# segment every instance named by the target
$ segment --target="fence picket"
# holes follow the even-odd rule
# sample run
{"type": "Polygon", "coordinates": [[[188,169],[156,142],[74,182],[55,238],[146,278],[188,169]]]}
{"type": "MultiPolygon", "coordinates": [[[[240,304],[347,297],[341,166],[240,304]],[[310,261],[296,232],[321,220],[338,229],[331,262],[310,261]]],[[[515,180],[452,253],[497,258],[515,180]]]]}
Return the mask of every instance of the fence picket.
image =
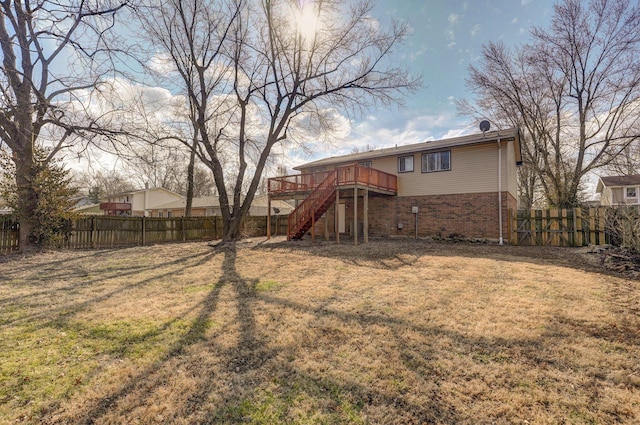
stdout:
{"type": "Polygon", "coordinates": [[[513,239],[517,245],[582,246],[587,244],[602,245],[607,243],[610,237],[606,229],[606,216],[607,212],[605,208],[589,208],[584,210],[580,207],[572,210],[563,209],[533,210],[529,211],[517,210],[514,227],[516,235],[513,239]]]}
{"type": "MultiPolygon", "coordinates": [[[[78,218],[71,222],[71,234],[61,243],[60,247],[72,249],[88,249],[109,248],[141,245],[159,243],[214,240],[219,239],[223,228],[222,218],[218,216],[202,217],[158,218],[132,217],[91,216],[78,218]]],[[[0,253],[8,253],[18,249],[19,231],[17,224],[7,217],[0,217],[0,253]]],[[[266,236],[266,217],[250,216],[244,220],[245,236],[266,236]]],[[[271,220],[272,234],[286,234],[287,219],[271,220]]],[[[279,218],[287,218],[286,214],[279,218]]]]}

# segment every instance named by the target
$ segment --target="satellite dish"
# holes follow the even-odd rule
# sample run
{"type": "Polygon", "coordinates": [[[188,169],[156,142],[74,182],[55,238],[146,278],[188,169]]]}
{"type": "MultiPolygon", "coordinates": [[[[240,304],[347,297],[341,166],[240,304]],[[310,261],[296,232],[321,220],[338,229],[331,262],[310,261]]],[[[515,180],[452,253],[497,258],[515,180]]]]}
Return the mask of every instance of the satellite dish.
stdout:
{"type": "Polygon", "coordinates": [[[481,121],[479,126],[480,130],[484,133],[484,132],[489,131],[490,127],[490,123],[488,120],[485,120],[481,121]]]}

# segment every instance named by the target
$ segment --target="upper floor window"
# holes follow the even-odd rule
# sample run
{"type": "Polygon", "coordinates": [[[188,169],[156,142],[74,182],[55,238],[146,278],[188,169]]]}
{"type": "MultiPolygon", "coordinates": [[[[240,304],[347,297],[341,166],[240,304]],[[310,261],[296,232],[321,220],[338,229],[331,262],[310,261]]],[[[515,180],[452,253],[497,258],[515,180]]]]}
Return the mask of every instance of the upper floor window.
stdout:
{"type": "Polygon", "coordinates": [[[422,172],[429,172],[446,171],[451,169],[451,151],[440,151],[442,152],[426,153],[422,155],[422,172]]]}
{"type": "Polygon", "coordinates": [[[626,197],[629,198],[637,198],[637,187],[627,187],[626,190],[626,197]]]}
{"type": "Polygon", "coordinates": [[[412,156],[406,156],[402,157],[398,157],[398,172],[413,172],[414,170],[414,163],[413,161],[414,157],[412,156]]]}
{"type": "Polygon", "coordinates": [[[358,165],[363,167],[370,168],[372,167],[372,162],[370,161],[366,161],[362,162],[359,162],[358,165]]]}

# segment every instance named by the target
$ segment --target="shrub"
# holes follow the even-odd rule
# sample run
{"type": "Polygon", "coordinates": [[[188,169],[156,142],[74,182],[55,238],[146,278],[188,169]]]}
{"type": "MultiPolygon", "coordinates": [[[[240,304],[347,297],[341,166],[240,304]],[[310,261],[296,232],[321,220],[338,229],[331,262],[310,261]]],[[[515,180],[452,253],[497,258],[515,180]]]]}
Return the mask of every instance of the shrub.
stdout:
{"type": "Polygon", "coordinates": [[[77,189],[72,186],[69,172],[59,160],[47,160],[48,152],[44,150],[39,150],[35,152],[36,157],[34,175],[31,183],[37,197],[37,208],[33,211],[20,211],[20,206],[15,179],[15,165],[8,156],[6,152],[0,152],[0,194],[11,208],[15,219],[22,214],[29,215],[33,224],[29,238],[34,245],[59,245],[69,234],[71,230],[70,219],[74,217],[72,210],[74,203],[73,197],[77,194],[77,189]]]}
{"type": "Polygon", "coordinates": [[[607,216],[607,226],[611,236],[611,240],[612,244],[640,253],[640,208],[637,206],[629,206],[610,210],[607,216]]]}

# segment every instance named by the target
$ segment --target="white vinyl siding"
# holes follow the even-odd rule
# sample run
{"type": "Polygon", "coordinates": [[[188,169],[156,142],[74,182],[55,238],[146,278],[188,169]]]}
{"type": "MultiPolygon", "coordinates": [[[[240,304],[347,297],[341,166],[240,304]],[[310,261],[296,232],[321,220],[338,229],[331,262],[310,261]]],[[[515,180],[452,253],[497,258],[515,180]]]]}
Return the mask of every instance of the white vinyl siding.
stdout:
{"type": "MultiPolygon", "coordinates": [[[[488,143],[451,148],[451,171],[430,173],[398,173],[398,157],[407,155],[391,156],[372,159],[372,167],[379,170],[398,176],[398,196],[419,196],[449,194],[477,193],[496,192],[498,185],[498,158],[497,143],[488,143]]],[[[506,147],[514,142],[501,142],[502,152],[502,189],[509,192],[517,199],[516,184],[517,180],[514,153],[514,148],[509,149],[506,147]],[[512,161],[515,166],[508,166],[512,161]]],[[[420,159],[422,153],[418,153],[414,157],[420,159]]],[[[336,165],[331,165],[326,169],[333,169],[336,165]]]]}

